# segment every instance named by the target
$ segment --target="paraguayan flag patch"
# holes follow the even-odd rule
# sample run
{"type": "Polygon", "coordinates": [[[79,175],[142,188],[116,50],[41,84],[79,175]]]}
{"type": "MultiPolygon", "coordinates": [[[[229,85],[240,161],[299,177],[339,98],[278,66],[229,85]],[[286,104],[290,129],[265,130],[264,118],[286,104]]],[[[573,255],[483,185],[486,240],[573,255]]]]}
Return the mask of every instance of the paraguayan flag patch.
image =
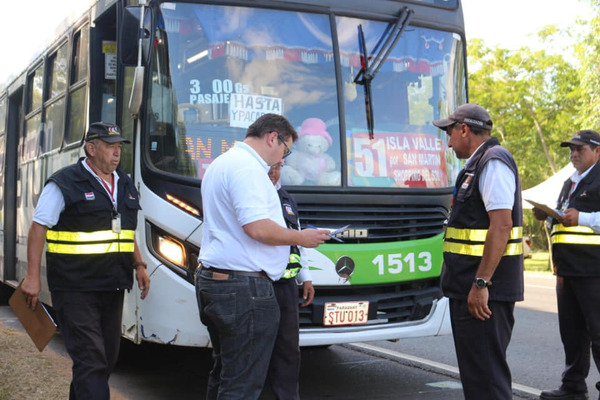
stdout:
{"type": "Polygon", "coordinates": [[[86,200],[94,200],[95,198],[94,192],[86,192],[88,193],[84,193],[86,200]]]}

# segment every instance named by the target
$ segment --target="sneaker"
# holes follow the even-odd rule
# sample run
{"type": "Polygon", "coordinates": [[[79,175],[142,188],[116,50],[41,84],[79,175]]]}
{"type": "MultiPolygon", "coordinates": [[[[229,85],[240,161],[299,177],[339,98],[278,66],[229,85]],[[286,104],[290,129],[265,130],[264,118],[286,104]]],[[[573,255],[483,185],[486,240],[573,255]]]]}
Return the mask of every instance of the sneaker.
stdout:
{"type": "Polygon", "coordinates": [[[562,387],[557,389],[551,390],[546,390],[541,392],[540,397],[541,400],[588,400],[588,392],[574,392],[565,390],[562,387]]]}

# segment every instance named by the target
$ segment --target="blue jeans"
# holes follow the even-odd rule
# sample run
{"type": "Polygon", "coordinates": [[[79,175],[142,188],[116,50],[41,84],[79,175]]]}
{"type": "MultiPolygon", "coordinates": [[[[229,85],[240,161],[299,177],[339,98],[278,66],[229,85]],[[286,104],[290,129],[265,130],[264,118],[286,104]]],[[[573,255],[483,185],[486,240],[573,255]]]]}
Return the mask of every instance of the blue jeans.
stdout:
{"type": "Polygon", "coordinates": [[[199,269],[196,274],[196,291],[201,321],[208,329],[213,348],[214,364],[209,376],[206,399],[231,400],[235,399],[244,400],[258,399],[263,388],[278,327],[280,313],[271,281],[266,278],[231,275],[225,280],[213,279],[211,270],[199,269]]]}

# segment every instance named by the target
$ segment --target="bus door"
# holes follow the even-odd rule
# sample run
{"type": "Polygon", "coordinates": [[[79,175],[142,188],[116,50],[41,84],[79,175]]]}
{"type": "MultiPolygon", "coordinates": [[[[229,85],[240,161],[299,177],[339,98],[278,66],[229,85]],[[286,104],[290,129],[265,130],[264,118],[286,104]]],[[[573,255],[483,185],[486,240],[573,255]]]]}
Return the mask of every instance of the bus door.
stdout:
{"type": "Polygon", "coordinates": [[[3,272],[2,277],[3,281],[16,281],[16,241],[17,235],[16,231],[17,182],[18,165],[17,161],[18,149],[18,139],[20,136],[20,122],[22,113],[23,95],[23,88],[21,87],[9,95],[7,105],[7,110],[6,129],[2,134],[0,138],[0,178],[2,182],[0,189],[0,204],[1,210],[0,214],[3,238],[3,272]]]}

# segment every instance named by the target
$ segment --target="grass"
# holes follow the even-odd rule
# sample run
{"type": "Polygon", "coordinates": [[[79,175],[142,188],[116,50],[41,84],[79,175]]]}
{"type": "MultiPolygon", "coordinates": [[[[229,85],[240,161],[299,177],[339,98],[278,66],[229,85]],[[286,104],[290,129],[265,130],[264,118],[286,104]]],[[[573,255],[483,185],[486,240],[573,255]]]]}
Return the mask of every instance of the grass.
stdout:
{"type": "Polygon", "coordinates": [[[538,271],[549,272],[551,271],[548,260],[549,256],[549,252],[540,252],[536,253],[532,253],[532,257],[524,260],[524,267],[525,271],[538,271]]]}

